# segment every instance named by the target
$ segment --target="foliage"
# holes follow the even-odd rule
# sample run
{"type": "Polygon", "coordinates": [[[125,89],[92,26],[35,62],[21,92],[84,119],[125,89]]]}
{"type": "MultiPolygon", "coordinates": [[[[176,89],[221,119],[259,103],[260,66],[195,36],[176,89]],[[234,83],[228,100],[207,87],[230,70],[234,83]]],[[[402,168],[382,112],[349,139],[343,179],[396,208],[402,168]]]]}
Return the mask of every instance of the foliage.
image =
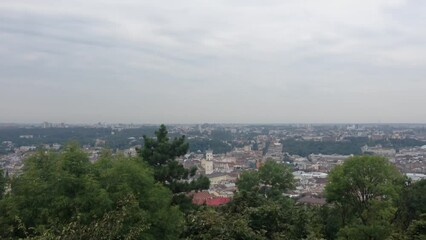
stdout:
{"type": "Polygon", "coordinates": [[[294,188],[295,184],[292,172],[289,166],[282,164],[278,163],[273,160],[267,160],[264,165],[260,167],[259,171],[246,171],[241,174],[239,179],[236,184],[240,191],[253,191],[260,194],[264,195],[266,197],[272,197],[281,195],[286,191],[294,188]]]}
{"type": "Polygon", "coordinates": [[[403,190],[401,196],[401,200],[398,204],[398,209],[397,214],[395,218],[395,223],[401,231],[405,232],[413,220],[418,220],[422,214],[426,213],[426,180],[424,179],[413,183],[409,183],[403,190]]]}
{"type": "Polygon", "coordinates": [[[82,223],[78,216],[72,221],[57,232],[47,231],[42,234],[44,235],[32,237],[31,239],[41,239],[45,240],[50,239],[62,239],[66,240],[81,239],[105,239],[103,240],[112,239],[140,239],[146,236],[146,231],[150,228],[149,221],[144,214],[139,211],[138,203],[135,197],[130,195],[118,203],[117,209],[105,213],[100,219],[97,219],[88,224],[82,223]]]}
{"type": "MultiPolygon", "coordinates": [[[[319,207],[301,205],[282,194],[294,188],[294,180],[290,166],[269,160],[258,170],[244,171],[237,182],[238,191],[230,203],[218,207],[194,206],[185,192],[209,188],[209,180],[206,176],[194,177],[196,169],[186,169],[176,159],[186,153],[189,147],[185,137],[169,138],[166,127],[162,125],[153,138],[144,136],[145,145],[139,152],[139,158],[131,158],[105,150],[96,163],[90,163],[86,153],[75,143],[67,144],[59,153],[40,151],[26,160],[23,173],[8,180],[11,185],[11,191],[4,195],[3,191],[6,180],[0,170],[0,239],[26,238],[31,239],[222,239],[382,239],[414,240],[425,239],[426,219],[426,180],[410,183],[384,158],[373,156],[359,156],[350,158],[330,172],[325,192],[329,204],[319,207]]],[[[229,133],[223,130],[210,134],[215,138],[229,138],[229,133]]],[[[366,139],[348,139],[358,147],[366,139]]],[[[411,142],[391,142],[394,146],[415,143],[411,142]]],[[[320,151],[328,151],[326,147],[319,144],[320,151]]]]}
{"type": "Polygon", "coordinates": [[[409,239],[424,239],[425,234],[424,207],[424,180],[410,185],[405,185],[407,181],[385,158],[373,156],[359,156],[348,159],[343,165],[336,168],[329,174],[329,183],[326,188],[326,194],[330,204],[320,207],[303,206],[296,204],[293,200],[278,194],[271,195],[269,190],[265,196],[264,190],[278,189],[291,189],[291,185],[277,185],[276,182],[292,182],[274,177],[284,175],[274,173],[276,166],[268,162],[257,171],[242,172],[236,186],[240,187],[232,202],[217,208],[206,207],[193,212],[187,216],[187,224],[183,235],[185,239],[333,239],[396,239],[400,240],[409,239]],[[398,231],[396,227],[403,210],[411,215],[409,226],[403,231],[398,231]]]}
{"type": "Polygon", "coordinates": [[[324,205],[318,209],[318,216],[321,227],[321,232],[325,239],[329,239],[331,240],[336,238],[338,232],[342,226],[342,215],[343,217],[342,210],[344,210],[340,207],[335,205],[324,205]]]}
{"type": "Polygon", "coordinates": [[[7,180],[3,169],[0,168],[0,199],[2,199],[4,195],[5,190],[7,181],[5,180],[7,180]]]}
{"type": "MultiPolygon", "coordinates": [[[[97,171],[96,175],[101,184],[101,187],[107,191],[111,200],[115,203],[122,201],[123,196],[134,195],[139,203],[139,206],[149,220],[150,227],[148,231],[151,237],[145,236],[145,239],[166,239],[178,235],[183,224],[181,214],[177,207],[171,206],[173,197],[170,191],[162,186],[161,184],[155,183],[152,173],[152,169],[138,159],[127,158],[123,156],[110,156],[106,155],[95,163],[97,171]]],[[[114,204],[115,209],[118,204],[114,204]]]]}
{"type": "Polygon", "coordinates": [[[191,190],[209,189],[209,182],[207,177],[201,177],[195,180],[194,178],[190,184],[187,180],[195,175],[195,169],[190,170],[183,167],[176,159],[177,157],[182,156],[187,153],[189,145],[185,140],[185,136],[175,137],[173,140],[169,139],[167,130],[165,125],[161,125],[158,131],[155,132],[156,138],[151,138],[144,135],[144,147],[139,151],[142,158],[154,171],[154,176],[155,180],[172,190],[173,193],[187,192],[191,190]]]}
{"type": "Polygon", "coordinates": [[[408,239],[411,240],[426,240],[426,214],[422,214],[420,217],[420,219],[416,220],[413,221],[408,228],[407,235],[408,239]]]}
{"type": "Polygon", "coordinates": [[[192,152],[196,152],[201,151],[199,152],[204,152],[210,149],[214,152],[220,154],[229,152],[232,150],[232,146],[230,144],[226,143],[223,140],[215,139],[195,138],[191,138],[193,139],[188,140],[189,146],[189,151],[192,152]]]}
{"type": "Polygon", "coordinates": [[[218,239],[222,240],[229,239],[245,239],[249,240],[254,239],[265,239],[262,235],[254,231],[249,225],[249,221],[246,217],[239,214],[230,214],[225,212],[217,211],[216,209],[208,208],[194,212],[187,217],[187,226],[184,233],[183,238],[196,240],[200,239],[218,239]]]}
{"type": "Polygon", "coordinates": [[[208,208],[195,212],[188,216],[187,225],[184,235],[187,239],[298,239],[302,239],[308,236],[309,233],[307,225],[311,224],[304,208],[294,206],[294,201],[282,195],[283,192],[294,187],[293,176],[289,168],[285,165],[276,163],[275,161],[268,161],[257,171],[247,171],[242,173],[237,183],[239,190],[232,202],[224,206],[217,208],[208,208]]]}
{"type": "Polygon", "coordinates": [[[346,160],[343,165],[335,167],[329,174],[329,181],[325,190],[327,201],[334,203],[341,209],[342,219],[342,227],[338,234],[341,238],[360,239],[385,239],[391,231],[391,222],[396,211],[396,203],[404,183],[404,179],[394,166],[384,158],[375,156],[357,156],[346,160]]]}
{"type": "Polygon", "coordinates": [[[255,170],[249,170],[242,172],[239,177],[239,179],[236,184],[240,192],[241,191],[248,191],[246,192],[255,191],[255,192],[259,191],[260,185],[260,178],[258,172],[255,170]]]}
{"type": "Polygon", "coordinates": [[[46,237],[53,236],[63,239],[80,239],[80,235],[85,236],[89,239],[98,239],[99,233],[105,236],[139,236],[143,239],[177,239],[183,225],[183,218],[178,208],[171,206],[172,196],[171,192],[160,184],[155,183],[151,169],[137,159],[128,158],[104,153],[99,161],[95,165],[89,162],[86,154],[75,144],[68,144],[62,152],[58,153],[45,152],[41,151],[26,160],[24,169],[22,174],[12,179],[12,192],[0,201],[0,211],[5,214],[0,214],[0,238],[46,237]]]}
{"type": "Polygon", "coordinates": [[[206,207],[194,212],[187,217],[187,224],[183,236],[186,239],[290,239],[322,239],[321,226],[317,209],[301,206],[297,206],[293,200],[286,197],[271,198],[267,199],[255,192],[242,191],[237,194],[232,202],[226,205],[215,208],[206,207]]]}
{"type": "Polygon", "coordinates": [[[218,129],[211,131],[210,137],[214,139],[218,139],[224,141],[230,141],[234,139],[234,137],[232,133],[231,132],[219,129],[218,129]]]}
{"type": "Polygon", "coordinates": [[[368,139],[364,137],[352,137],[344,139],[343,141],[320,141],[306,140],[308,141],[294,139],[290,139],[282,140],[281,142],[283,145],[283,151],[284,151],[292,155],[297,155],[305,157],[312,153],[317,154],[327,154],[358,155],[362,154],[361,147],[366,145],[370,146],[381,145],[384,147],[388,147],[398,149],[406,147],[422,146],[426,143],[423,141],[412,139],[394,139],[374,141],[368,139]]]}
{"type": "MultiPolygon", "coordinates": [[[[18,147],[31,145],[38,146],[44,144],[52,144],[57,143],[63,145],[72,140],[78,141],[80,144],[84,145],[88,144],[94,146],[96,139],[101,139],[106,141],[106,145],[112,149],[121,149],[143,144],[141,137],[144,135],[150,136],[154,134],[156,127],[152,126],[143,126],[143,127],[131,129],[124,129],[119,131],[111,128],[76,127],[62,128],[0,128],[0,144],[4,141],[11,141],[18,147]],[[32,135],[34,138],[20,138],[21,135],[32,135]],[[132,137],[136,137],[134,141],[128,139],[132,137]]],[[[0,154],[8,152],[0,146],[0,154]]]]}
{"type": "Polygon", "coordinates": [[[314,141],[299,141],[292,139],[288,139],[280,142],[283,144],[283,150],[288,153],[292,155],[297,155],[301,156],[306,157],[310,154],[314,153],[315,154],[340,154],[344,155],[357,154],[361,154],[361,147],[366,144],[360,143],[355,143],[351,141],[344,142],[324,141],[326,142],[314,141]]]}

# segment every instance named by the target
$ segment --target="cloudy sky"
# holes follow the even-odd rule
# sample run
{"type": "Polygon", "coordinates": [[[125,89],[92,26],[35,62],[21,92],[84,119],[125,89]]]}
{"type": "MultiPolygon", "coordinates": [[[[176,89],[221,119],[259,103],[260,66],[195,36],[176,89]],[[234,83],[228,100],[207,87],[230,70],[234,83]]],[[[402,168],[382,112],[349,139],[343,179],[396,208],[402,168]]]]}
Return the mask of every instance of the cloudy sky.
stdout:
{"type": "Polygon", "coordinates": [[[0,5],[0,122],[56,122],[79,123],[107,122],[160,123],[301,123],[426,122],[426,1],[422,0],[227,0],[185,0],[173,1],[117,0],[1,0],[0,5]]]}

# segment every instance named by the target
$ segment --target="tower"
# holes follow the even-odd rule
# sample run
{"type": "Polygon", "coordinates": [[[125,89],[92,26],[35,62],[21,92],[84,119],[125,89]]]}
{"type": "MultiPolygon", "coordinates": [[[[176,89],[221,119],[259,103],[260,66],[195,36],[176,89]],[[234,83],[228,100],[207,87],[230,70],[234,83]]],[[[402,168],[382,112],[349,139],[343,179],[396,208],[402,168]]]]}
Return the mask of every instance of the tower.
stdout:
{"type": "Polygon", "coordinates": [[[209,174],[213,173],[214,169],[213,164],[213,151],[211,150],[207,150],[206,153],[206,158],[201,161],[201,165],[204,169],[206,174],[209,174]]]}
{"type": "Polygon", "coordinates": [[[208,161],[212,161],[213,159],[213,151],[209,149],[209,150],[206,151],[206,160],[208,161]]]}

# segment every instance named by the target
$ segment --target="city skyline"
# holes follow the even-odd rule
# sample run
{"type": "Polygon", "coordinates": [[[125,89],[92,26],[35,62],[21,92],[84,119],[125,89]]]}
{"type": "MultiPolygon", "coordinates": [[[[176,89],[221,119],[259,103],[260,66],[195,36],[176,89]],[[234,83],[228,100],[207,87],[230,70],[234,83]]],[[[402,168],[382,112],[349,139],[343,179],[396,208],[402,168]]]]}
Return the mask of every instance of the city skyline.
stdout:
{"type": "Polygon", "coordinates": [[[221,123],[426,123],[426,113],[423,109],[426,85],[426,41],[425,20],[426,1],[377,0],[366,3],[353,0],[341,1],[212,1],[194,1],[186,0],[171,4],[148,1],[75,1],[71,2],[48,0],[34,2],[27,0],[19,1],[8,0],[0,2],[0,87],[0,123],[38,123],[45,122],[85,123],[108,122],[165,124],[221,123]]]}

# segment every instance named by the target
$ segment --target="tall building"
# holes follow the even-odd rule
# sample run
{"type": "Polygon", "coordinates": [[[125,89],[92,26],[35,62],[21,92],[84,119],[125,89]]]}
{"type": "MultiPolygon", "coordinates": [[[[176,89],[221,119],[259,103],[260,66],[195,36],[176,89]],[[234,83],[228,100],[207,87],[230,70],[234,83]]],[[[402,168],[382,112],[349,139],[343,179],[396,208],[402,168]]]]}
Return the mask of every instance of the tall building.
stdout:
{"type": "Polygon", "coordinates": [[[213,151],[211,150],[207,150],[206,153],[206,159],[204,159],[201,161],[201,165],[204,169],[205,170],[205,174],[212,174],[214,169],[213,164],[213,151]]]}
{"type": "Polygon", "coordinates": [[[211,150],[207,150],[206,153],[206,160],[211,161],[213,160],[213,151],[211,150]]]}

